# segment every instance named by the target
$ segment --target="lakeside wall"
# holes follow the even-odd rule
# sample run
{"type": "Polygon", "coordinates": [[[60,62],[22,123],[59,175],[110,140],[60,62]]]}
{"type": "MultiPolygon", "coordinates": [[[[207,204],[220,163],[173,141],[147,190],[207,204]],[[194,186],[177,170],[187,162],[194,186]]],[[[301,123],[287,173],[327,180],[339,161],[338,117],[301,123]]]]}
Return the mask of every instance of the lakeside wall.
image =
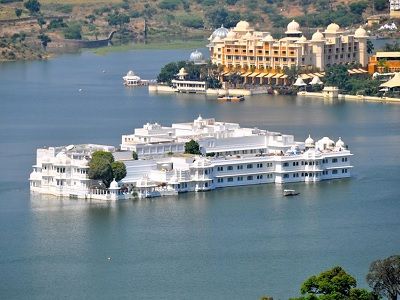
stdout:
{"type": "MultiPolygon", "coordinates": [[[[339,94],[338,98],[339,100],[354,101],[368,101],[373,102],[388,103],[386,102],[395,103],[399,103],[400,105],[400,98],[382,97],[369,96],[357,95],[353,95],[339,94]]],[[[297,94],[297,95],[307,97],[314,97],[327,99],[324,95],[323,93],[317,92],[308,92],[302,91],[297,94]]]]}
{"type": "MultiPolygon", "coordinates": [[[[253,91],[245,89],[207,89],[205,92],[206,95],[215,95],[215,96],[228,94],[233,96],[242,95],[248,96],[257,94],[268,93],[265,91],[253,91]]],[[[150,85],[148,86],[149,92],[156,93],[177,93],[179,92],[175,89],[169,86],[161,85],[150,85]]]]}

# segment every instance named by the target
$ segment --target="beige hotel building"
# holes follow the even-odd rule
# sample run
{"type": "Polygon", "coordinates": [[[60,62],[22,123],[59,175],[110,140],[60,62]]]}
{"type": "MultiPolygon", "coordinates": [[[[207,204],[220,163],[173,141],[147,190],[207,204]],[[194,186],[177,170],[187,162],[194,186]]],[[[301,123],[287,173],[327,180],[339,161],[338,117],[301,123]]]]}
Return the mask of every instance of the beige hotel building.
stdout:
{"type": "Polygon", "coordinates": [[[317,30],[309,41],[303,34],[299,24],[294,20],[287,25],[285,37],[278,39],[274,39],[269,32],[255,31],[246,20],[238,22],[236,26],[229,30],[223,27],[216,29],[209,38],[209,44],[210,56],[212,63],[226,67],[226,70],[242,70],[242,76],[244,71],[252,71],[247,76],[261,77],[275,73],[283,73],[284,68],[293,66],[302,67],[306,70],[323,71],[328,65],[358,63],[365,69],[368,63],[367,46],[367,33],[362,27],[358,28],[354,34],[345,34],[337,24],[332,23],[322,32],[317,30]]]}

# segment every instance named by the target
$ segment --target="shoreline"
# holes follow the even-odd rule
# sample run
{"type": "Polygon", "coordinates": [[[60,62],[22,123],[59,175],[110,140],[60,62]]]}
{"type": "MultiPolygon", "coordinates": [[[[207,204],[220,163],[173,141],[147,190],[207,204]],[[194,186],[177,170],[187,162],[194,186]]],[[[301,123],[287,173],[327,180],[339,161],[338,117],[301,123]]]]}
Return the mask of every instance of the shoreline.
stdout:
{"type": "MultiPolygon", "coordinates": [[[[372,102],[383,103],[393,103],[400,104],[400,98],[382,97],[373,96],[355,95],[339,94],[337,99],[336,100],[354,101],[372,102]]],[[[335,99],[330,98],[326,98],[323,93],[317,92],[307,92],[303,91],[297,93],[298,96],[309,97],[323,98],[324,99],[335,100],[335,99]]]]}

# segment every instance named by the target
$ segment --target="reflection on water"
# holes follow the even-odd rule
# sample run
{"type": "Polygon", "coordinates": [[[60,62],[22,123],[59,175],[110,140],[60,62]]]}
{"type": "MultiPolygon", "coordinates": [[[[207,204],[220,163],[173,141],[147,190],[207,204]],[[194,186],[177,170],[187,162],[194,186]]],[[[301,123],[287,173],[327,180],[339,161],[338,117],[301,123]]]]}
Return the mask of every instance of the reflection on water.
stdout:
{"type": "Polygon", "coordinates": [[[400,170],[400,106],[374,103],[327,101],[320,99],[263,95],[248,97],[241,103],[222,103],[209,96],[177,94],[149,94],[146,87],[124,88],[121,77],[131,68],[144,79],[155,78],[161,65],[190,55],[190,50],[153,51],[133,51],[100,56],[87,52],[76,55],[67,55],[44,62],[20,62],[13,64],[0,64],[0,94],[2,102],[0,113],[0,227],[0,266],[0,298],[102,298],[174,299],[189,298],[207,299],[219,298],[246,299],[268,294],[281,299],[297,295],[300,284],[308,276],[334,265],[342,265],[365,287],[364,278],[371,260],[399,252],[400,228],[397,183],[400,170]],[[350,179],[307,184],[265,185],[221,189],[210,192],[181,194],[175,197],[108,203],[34,195],[30,197],[27,180],[37,147],[91,142],[118,145],[121,135],[152,121],[167,125],[196,118],[198,114],[220,120],[238,122],[245,126],[261,128],[295,135],[297,140],[304,140],[310,133],[313,138],[328,136],[336,140],[340,135],[355,155],[352,159],[354,177],[350,179]],[[282,197],[283,188],[293,188],[301,193],[295,197],[282,197]]]}

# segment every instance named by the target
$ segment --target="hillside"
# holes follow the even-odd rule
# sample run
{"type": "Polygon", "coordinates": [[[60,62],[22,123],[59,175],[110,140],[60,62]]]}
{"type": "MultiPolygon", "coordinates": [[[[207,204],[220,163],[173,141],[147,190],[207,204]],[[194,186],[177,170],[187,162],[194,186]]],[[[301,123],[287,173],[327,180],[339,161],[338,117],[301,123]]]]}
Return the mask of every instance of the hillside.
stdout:
{"type": "MultiPolygon", "coordinates": [[[[125,41],[142,40],[145,34],[145,22],[147,26],[146,34],[149,41],[167,41],[173,39],[203,39],[210,34],[213,28],[221,26],[232,27],[240,20],[247,20],[258,29],[269,30],[278,35],[291,19],[295,19],[304,27],[316,28],[335,22],[345,27],[364,23],[365,17],[373,12],[371,1],[357,0],[201,0],[96,0],[39,0],[40,6],[39,11],[29,11],[26,6],[26,2],[34,2],[38,0],[0,0],[0,37],[11,37],[15,34],[25,33],[28,38],[37,39],[39,34],[44,34],[54,41],[65,39],[77,39],[94,40],[106,37],[113,30],[117,30],[117,40],[125,41]]],[[[382,13],[387,11],[387,0],[375,0],[375,12],[382,13]]],[[[49,43],[50,49],[53,44],[49,43]]]]}

